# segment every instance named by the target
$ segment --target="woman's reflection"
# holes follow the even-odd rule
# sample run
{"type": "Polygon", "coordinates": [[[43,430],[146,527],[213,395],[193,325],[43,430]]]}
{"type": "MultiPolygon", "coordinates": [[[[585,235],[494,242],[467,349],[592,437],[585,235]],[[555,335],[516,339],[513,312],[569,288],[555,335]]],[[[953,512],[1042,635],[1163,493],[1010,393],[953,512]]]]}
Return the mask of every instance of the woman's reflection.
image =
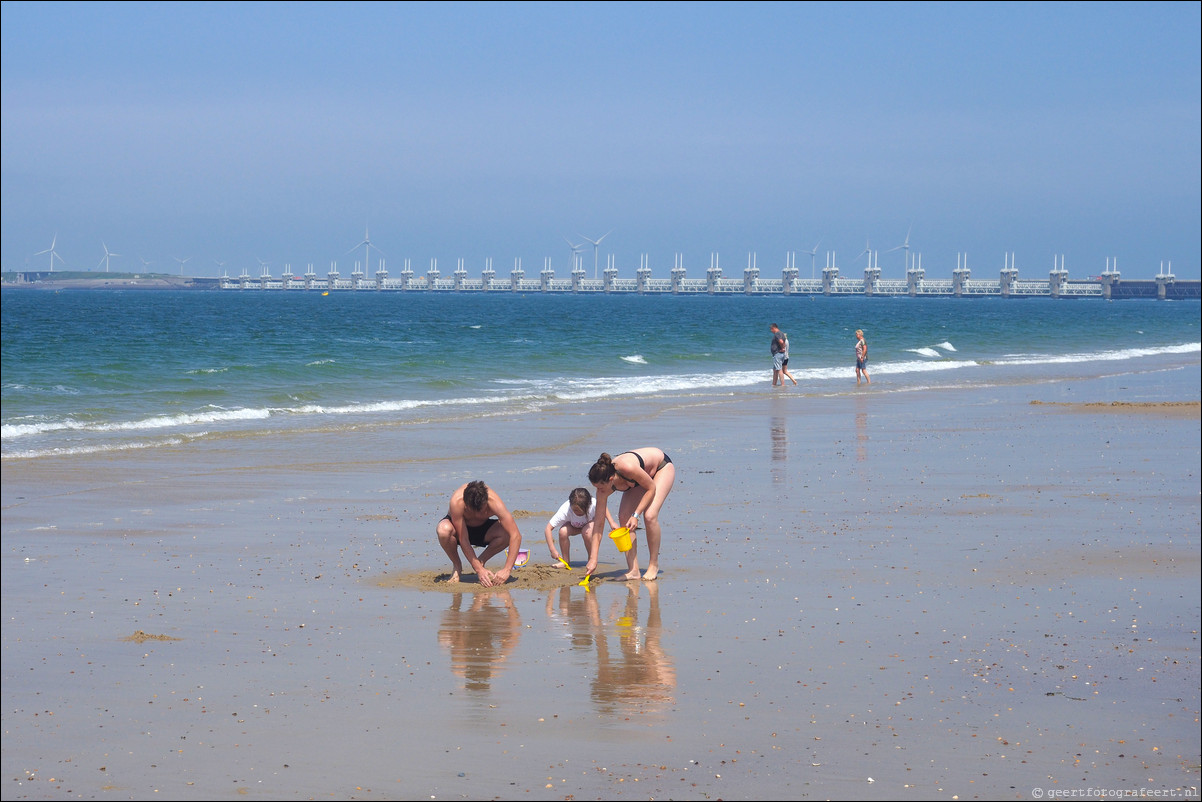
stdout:
{"type": "MultiPolygon", "coordinates": [[[[610,625],[596,628],[597,674],[590,693],[600,712],[613,713],[629,708],[645,713],[659,711],[673,704],[676,681],[675,669],[662,644],[662,630],[657,583],[627,583],[625,601],[616,600],[611,608],[610,625]],[[645,622],[640,625],[639,606],[641,595],[645,595],[648,605],[645,622]],[[618,650],[611,652],[611,642],[616,634],[618,650]]],[[[599,604],[596,593],[586,594],[586,601],[596,608],[599,604]]],[[[599,621],[599,613],[593,613],[599,621]]]]}
{"type": "Polygon", "coordinates": [[[443,615],[438,637],[439,643],[449,650],[451,670],[465,680],[465,688],[472,691],[487,692],[494,673],[516,648],[520,632],[520,616],[508,590],[499,589],[486,592],[454,593],[450,607],[443,615]],[[471,607],[463,610],[464,595],[472,596],[471,607]]]}

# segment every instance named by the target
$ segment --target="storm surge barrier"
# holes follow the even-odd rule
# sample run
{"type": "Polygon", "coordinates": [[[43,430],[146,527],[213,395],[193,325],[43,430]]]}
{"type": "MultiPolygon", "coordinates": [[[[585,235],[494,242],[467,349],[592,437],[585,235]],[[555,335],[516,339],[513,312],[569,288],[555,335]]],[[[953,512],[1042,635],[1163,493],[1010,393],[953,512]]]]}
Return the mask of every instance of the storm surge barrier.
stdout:
{"type": "Polygon", "coordinates": [[[655,278],[648,267],[639,267],[635,278],[620,278],[615,267],[606,268],[603,278],[588,278],[582,269],[573,270],[569,278],[558,278],[548,266],[529,279],[520,267],[515,267],[508,277],[500,277],[489,266],[475,279],[461,266],[448,277],[443,277],[435,265],[421,275],[407,267],[394,277],[382,267],[372,277],[358,270],[345,279],[335,269],[322,276],[310,269],[305,274],[294,274],[287,270],[280,276],[224,276],[217,282],[221,290],[324,291],[546,293],[577,294],[606,293],[701,295],[757,295],[923,297],[957,297],[1146,298],[1171,299],[1202,297],[1202,283],[1194,280],[1177,281],[1172,274],[1161,273],[1152,280],[1123,280],[1117,270],[1108,269],[1099,276],[1072,280],[1062,268],[1052,270],[1047,279],[1019,279],[1017,269],[1005,267],[996,279],[973,279],[968,268],[956,267],[951,279],[927,279],[923,268],[910,268],[904,280],[881,278],[879,267],[866,268],[862,277],[842,277],[838,268],[823,268],[821,278],[800,279],[795,268],[786,268],[779,277],[761,277],[758,268],[748,267],[740,278],[723,276],[720,268],[710,267],[704,279],[686,277],[683,267],[674,267],[670,278],[655,278]]]}

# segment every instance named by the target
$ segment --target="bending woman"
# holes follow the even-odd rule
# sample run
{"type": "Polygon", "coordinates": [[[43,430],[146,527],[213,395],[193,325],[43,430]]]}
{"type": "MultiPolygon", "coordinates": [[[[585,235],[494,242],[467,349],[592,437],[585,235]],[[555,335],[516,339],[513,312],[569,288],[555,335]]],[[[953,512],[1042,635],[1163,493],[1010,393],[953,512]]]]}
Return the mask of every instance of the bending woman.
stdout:
{"type": "MultiPolygon", "coordinates": [[[[659,512],[672,487],[676,470],[671,460],[660,448],[644,447],[612,456],[603,452],[589,471],[589,479],[596,490],[597,524],[606,519],[608,496],[615,492],[622,493],[617,521],[631,531],[632,547],[626,554],[628,571],[623,578],[629,580],[640,579],[637,551],[637,532],[640,515],[644,521],[649,557],[647,571],[640,577],[645,580],[653,580],[657,578],[661,535],[659,512]]],[[[591,574],[597,566],[601,537],[595,537],[590,545],[586,572],[591,574]]]]}

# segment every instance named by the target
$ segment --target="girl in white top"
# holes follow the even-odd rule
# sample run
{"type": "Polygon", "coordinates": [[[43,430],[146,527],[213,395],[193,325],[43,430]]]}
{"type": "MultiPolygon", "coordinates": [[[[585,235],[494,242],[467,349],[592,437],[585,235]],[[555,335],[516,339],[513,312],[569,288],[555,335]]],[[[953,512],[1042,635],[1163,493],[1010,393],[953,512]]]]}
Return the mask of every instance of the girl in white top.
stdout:
{"type": "MultiPolygon", "coordinates": [[[[595,550],[595,540],[600,538],[602,528],[594,526],[596,511],[596,501],[587,489],[578,486],[570,492],[568,499],[550,519],[545,528],[545,538],[552,557],[570,570],[570,537],[579,534],[583,536],[587,553],[592,554],[595,550]],[[556,548],[555,537],[557,533],[559,549],[556,548]]],[[[606,509],[606,517],[612,528],[616,525],[606,509]]]]}

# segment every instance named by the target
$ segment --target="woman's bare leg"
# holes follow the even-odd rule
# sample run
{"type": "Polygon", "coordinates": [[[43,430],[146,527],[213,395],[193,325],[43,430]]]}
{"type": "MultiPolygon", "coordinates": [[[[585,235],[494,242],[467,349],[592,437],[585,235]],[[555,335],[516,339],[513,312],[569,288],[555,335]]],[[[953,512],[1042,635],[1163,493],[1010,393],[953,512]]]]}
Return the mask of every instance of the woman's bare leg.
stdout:
{"type": "MultiPolygon", "coordinates": [[[[637,507],[646,491],[637,486],[624,492],[619,507],[618,523],[623,523],[627,521],[637,507]]],[[[637,532],[629,532],[631,539],[631,547],[626,553],[628,572],[621,578],[626,581],[640,579],[640,572],[637,554],[637,532]]]]}
{"type": "Polygon", "coordinates": [[[661,467],[654,477],[656,488],[655,498],[651,505],[644,514],[644,521],[648,546],[648,568],[641,578],[648,581],[656,579],[659,571],[658,563],[661,539],[661,532],[658,516],[664,502],[667,498],[673,485],[675,476],[675,465],[670,463],[661,467]]]}

